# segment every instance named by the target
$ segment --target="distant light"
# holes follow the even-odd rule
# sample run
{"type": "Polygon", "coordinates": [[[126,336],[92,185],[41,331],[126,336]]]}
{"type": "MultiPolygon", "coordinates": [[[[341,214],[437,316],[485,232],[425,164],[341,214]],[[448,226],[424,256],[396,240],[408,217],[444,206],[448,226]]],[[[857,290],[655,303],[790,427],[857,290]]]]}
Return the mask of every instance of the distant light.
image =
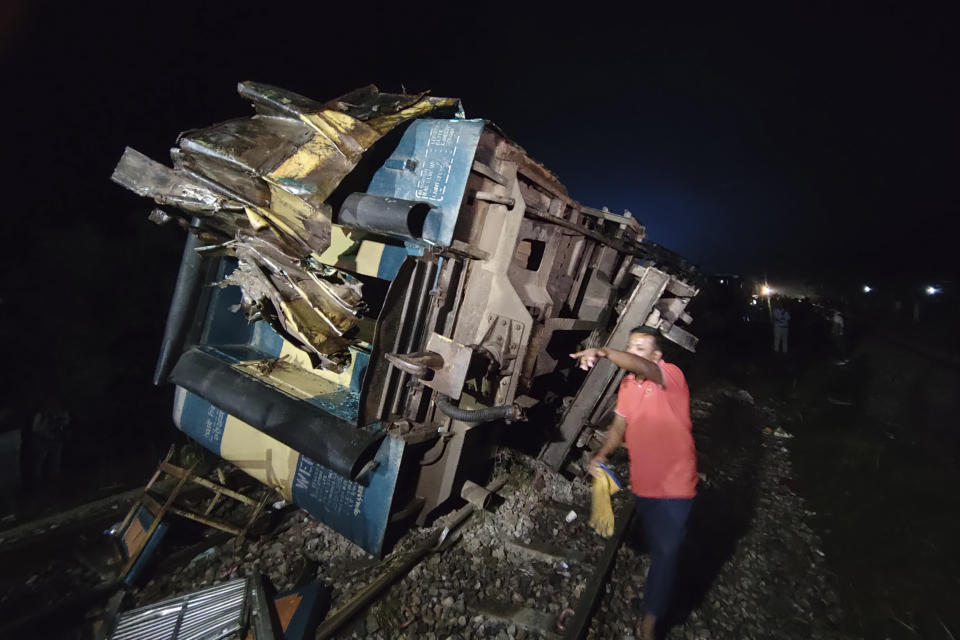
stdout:
{"type": "Polygon", "coordinates": [[[927,295],[933,295],[937,294],[941,292],[940,288],[932,285],[928,285],[925,290],[927,295]]]}
{"type": "Polygon", "coordinates": [[[752,299],[750,304],[753,306],[757,305],[757,300],[758,299],[754,298],[752,299]]]}
{"type": "Polygon", "coordinates": [[[725,284],[725,280],[721,278],[719,281],[720,284],[725,284]]]}
{"type": "Polygon", "coordinates": [[[761,294],[768,297],[774,293],[773,289],[767,285],[763,285],[761,288],[761,294]]]}
{"type": "Polygon", "coordinates": [[[868,285],[863,285],[863,292],[865,293],[869,293],[872,291],[872,287],[871,287],[868,285]]]}

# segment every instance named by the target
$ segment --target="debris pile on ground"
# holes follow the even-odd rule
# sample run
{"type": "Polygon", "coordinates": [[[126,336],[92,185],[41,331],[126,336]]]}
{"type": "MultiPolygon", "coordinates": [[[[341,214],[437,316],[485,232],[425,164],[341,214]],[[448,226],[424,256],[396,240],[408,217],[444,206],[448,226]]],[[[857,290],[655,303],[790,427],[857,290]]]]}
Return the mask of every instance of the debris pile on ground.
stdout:
{"type": "Polygon", "coordinates": [[[504,455],[499,470],[509,474],[509,482],[501,492],[505,501],[492,513],[478,514],[465,524],[454,546],[442,553],[434,554],[391,589],[387,596],[368,611],[364,629],[353,629],[340,638],[542,638],[558,631],[558,624],[571,611],[592,571],[604,541],[587,526],[589,497],[587,483],[569,482],[538,462],[520,456],[504,455]],[[391,636],[385,629],[403,630],[391,636]],[[578,515],[566,520],[572,510],[578,515]]]}
{"type": "MultiPolygon", "coordinates": [[[[791,466],[785,440],[773,434],[779,427],[776,412],[748,395],[727,389],[698,395],[692,406],[702,479],[683,552],[674,610],[667,621],[667,638],[832,638],[838,604],[818,539],[807,524],[804,503],[791,489],[791,466]]],[[[493,476],[508,479],[491,510],[473,514],[440,550],[430,554],[338,633],[337,638],[533,639],[557,637],[569,623],[607,543],[589,527],[590,485],[583,479],[570,481],[536,460],[504,451],[493,476]]],[[[336,611],[393,565],[422,545],[443,521],[404,536],[385,560],[374,559],[304,512],[287,507],[283,519],[266,538],[211,547],[176,569],[156,577],[137,593],[141,605],[262,571],[278,590],[286,590],[320,579],[333,587],[332,610],[336,611]]],[[[588,631],[591,638],[632,638],[642,613],[643,584],[648,562],[635,521],[619,551],[613,573],[588,631]]],[[[611,469],[625,481],[628,477],[624,452],[611,457],[611,469]]],[[[631,504],[628,490],[613,495],[615,512],[631,504]]]]}
{"type": "Polygon", "coordinates": [[[191,591],[238,577],[248,577],[260,571],[280,591],[287,591],[296,586],[319,578],[336,585],[346,575],[360,566],[376,564],[366,553],[324,525],[315,521],[301,510],[292,510],[287,513],[279,525],[268,536],[260,540],[245,540],[238,546],[234,540],[201,552],[186,564],[164,575],[158,575],[137,593],[137,603],[145,604],[170,596],[191,591]]]}

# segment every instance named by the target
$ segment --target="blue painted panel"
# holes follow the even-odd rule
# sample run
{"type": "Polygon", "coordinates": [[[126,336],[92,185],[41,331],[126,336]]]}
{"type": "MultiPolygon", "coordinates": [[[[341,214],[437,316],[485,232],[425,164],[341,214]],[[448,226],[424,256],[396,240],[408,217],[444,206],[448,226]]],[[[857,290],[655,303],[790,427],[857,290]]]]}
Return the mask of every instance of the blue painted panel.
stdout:
{"type": "MultiPolygon", "coordinates": [[[[366,476],[363,484],[352,482],[299,453],[291,492],[294,502],[317,519],[340,533],[371,554],[380,556],[386,531],[404,448],[404,442],[388,436],[383,440],[375,457],[378,467],[366,476]]],[[[219,455],[227,414],[200,397],[181,389],[177,392],[184,395],[183,403],[174,416],[176,424],[181,430],[213,453],[219,455]]]]}
{"type": "MultiPolygon", "coordinates": [[[[204,315],[204,326],[200,340],[200,344],[247,344],[250,340],[252,328],[244,313],[231,311],[229,307],[240,304],[243,294],[238,286],[222,287],[212,286],[206,311],[197,310],[204,315]]],[[[222,258],[218,265],[214,283],[219,282],[236,268],[238,262],[233,258],[222,258]]]]}
{"type": "MultiPolygon", "coordinates": [[[[353,366],[351,374],[350,390],[360,393],[366,370],[368,366],[370,357],[369,352],[351,349],[353,357],[353,366]]],[[[354,415],[354,420],[357,418],[354,415]]]]}
{"type": "Polygon", "coordinates": [[[199,396],[185,390],[178,391],[186,395],[181,409],[173,416],[179,429],[213,453],[220,455],[220,447],[228,414],[208,402],[199,396]]]}
{"type": "Polygon", "coordinates": [[[145,565],[149,562],[153,554],[163,539],[169,527],[168,522],[160,522],[145,544],[143,549],[135,562],[126,575],[123,580],[124,584],[131,586],[136,582],[145,565]]]}
{"type": "Polygon", "coordinates": [[[330,391],[307,398],[307,401],[324,412],[338,417],[349,422],[356,424],[359,407],[359,392],[341,386],[333,382],[329,382],[330,391]]]}
{"type": "MultiPolygon", "coordinates": [[[[288,625],[283,633],[283,640],[313,640],[317,627],[329,610],[331,587],[319,580],[291,593],[301,596],[288,625]]],[[[275,603],[288,594],[280,594],[274,601],[275,603]]]]}
{"type": "Polygon", "coordinates": [[[279,357],[283,346],[283,339],[270,325],[263,321],[258,321],[254,324],[250,344],[262,352],[269,357],[279,357]]]}
{"type": "Polygon", "coordinates": [[[352,482],[316,463],[305,456],[300,456],[292,489],[293,501],[320,520],[333,528],[371,554],[380,556],[405,443],[388,435],[382,442],[375,459],[379,463],[377,468],[366,477],[366,485],[352,482]]]}
{"type": "Polygon", "coordinates": [[[450,245],[479,138],[485,124],[484,120],[453,120],[419,119],[408,127],[394,153],[375,174],[368,188],[367,193],[429,203],[435,207],[427,216],[422,237],[427,243],[445,246],[450,245]]]}
{"type": "Polygon", "coordinates": [[[408,250],[403,248],[389,245],[385,245],[382,252],[377,274],[377,278],[390,281],[394,280],[401,265],[408,254],[408,250]]]}

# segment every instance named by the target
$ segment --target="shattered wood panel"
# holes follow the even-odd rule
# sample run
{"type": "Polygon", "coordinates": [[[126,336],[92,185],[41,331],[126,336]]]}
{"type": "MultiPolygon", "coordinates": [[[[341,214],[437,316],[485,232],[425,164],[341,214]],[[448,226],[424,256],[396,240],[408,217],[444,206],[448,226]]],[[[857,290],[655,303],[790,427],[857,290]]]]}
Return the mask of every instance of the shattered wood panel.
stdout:
{"type": "MultiPolygon", "coordinates": [[[[264,318],[273,328],[308,352],[316,364],[339,372],[349,360],[347,334],[355,327],[361,308],[360,283],[343,273],[321,264],[320,256],[331,245],[331,209],[326,200],[358,165],[364,154],[387,133],[404,122],[427,115],[462,116],[457,99],[381,93],[371,85],[324,103],[265,84],[242,82],[237,91],[252,102],[257,114],[182,133],[171,152],[172,170],[128,148],[114,172],[113,180],[141,195],[188,212],[180,221],[204,241],[198,251],[236,256],[240,265],[223,283],[241,286],[244,308],[250,318],[264,318]],[[186,224],[194,214],[200,219],[196,227],[186,224]]],[[[167,222],[167,215],[154,215],[153,220],[167,222]]]]}

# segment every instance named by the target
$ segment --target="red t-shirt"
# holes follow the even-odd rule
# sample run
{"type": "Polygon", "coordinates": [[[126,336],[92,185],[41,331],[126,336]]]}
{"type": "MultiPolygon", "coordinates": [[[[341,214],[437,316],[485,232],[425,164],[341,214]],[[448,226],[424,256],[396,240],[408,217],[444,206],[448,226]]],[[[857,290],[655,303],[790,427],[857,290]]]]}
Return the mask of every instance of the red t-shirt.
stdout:
{"type": "Polygon", "coordinates": [[[626,420],[625,440],[630,460],[631,487],[634,494],[642,497],[661,498],[691,498],[696,494],[697,474],[695,449],[691,431],[689,391],[683,373],[677,366],[660,360],[664,383],[662,387],[647,379],[638,381],[633,374],[626,375],[619,388],[616,412],[626,420]]]}

